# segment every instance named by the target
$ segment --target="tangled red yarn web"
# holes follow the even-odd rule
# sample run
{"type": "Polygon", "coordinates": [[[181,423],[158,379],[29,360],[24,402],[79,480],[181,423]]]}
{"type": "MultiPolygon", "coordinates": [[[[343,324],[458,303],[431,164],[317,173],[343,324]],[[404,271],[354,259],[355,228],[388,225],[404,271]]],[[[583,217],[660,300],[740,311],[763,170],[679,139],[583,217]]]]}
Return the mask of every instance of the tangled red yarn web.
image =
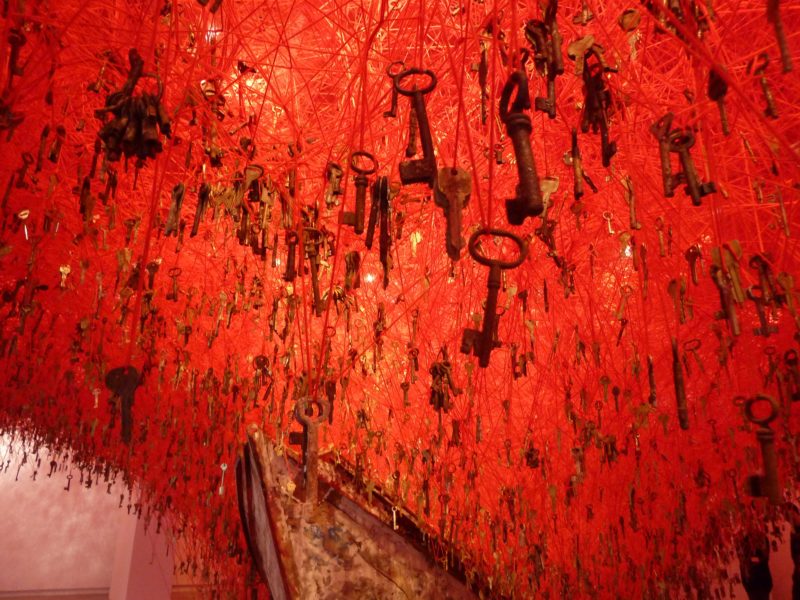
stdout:
{"type": "MultiPolygon", "coordinates": [[[[798,76],[782,70],[774,31],[762,3],[724,1],[633,6],[617,1],[587,3],[594,19],[580,24],[581,3],[571,0],[557,6],[566,71],[556,79],[557,118],[533,111],[532,145],[539,174],[559,180],[550,202],[554,249],[535,235],[541,219],[509,227],[503,205],[517,186],[516,160],[497,110],[501,89],[529,44],[522,30],[543,13],[536,2],[376,2],[226,1],[213,13],[194,2],[5,1],[2,39],[21,31],[26,39],[15,59],[10,43],[0,45],[3,90],[1,181],[3,228],[0,241],[2,428],[72,453],[88,470],[108,463],[144,488],[146,506],[192,541],[182,568],[196,563],[217,589],[237,594],[249,568],[232,493],[217,495],[221,463],[233,464],[248,423],[258,423],[276,440],[287,440],[294,400],[335,386],[333,424],[323,428],[321,444],[422,522],[430,534],[452,543],[469,568],[487,575],[497,595],[668,597],[681,587],[728,590],[719,573],[732,560],[734,539],[752,524],[779,517],[782,509],[748,497],[742,483],[762,465],[754,428],[744,417],[741,397],[770,394],[781,406],[775,429],[781,492],[796,497],[798,407],[791,402],[797,374],[783,356],[795,347],[797,299],[785,288],[797,265],[798,76]],[[480,328],[489,272],[464,252],[457,263],[444,253],[446,217],[425,185],[402,186],[392,201],[390,262],[386,289],[378,250],[339,221],[355,202],[349,154],[359,149],[374,154],[380,174],[395,182],[408,140],[409,101],[401,95],[396,118],[386,118],[392,88],[386,69],[394,61],[435,72],[438,86],[425,97],[439,167],[458,166],[473,173],[472,195],[463,215],[465,239],[480,226],[511,229],[529,241],[529,256],[518,269],[504,271],[499,298],[499,341],[486,370],[459,350],[464,327],[480,328]],[[142,55],[145,73],[135,93],[161,95],[173,130],[157,157],[106,162],[102,150],[91,174],[100,121],[95,113],[127,80],[131,47],[142,55]],[[619,150],[604,169],[599,134],[578,134],[584,169],[597,188],[574,203],[570,131],[580,125],[584,83],[565,53],[569,43],[592,32],[614,71],[602,75],[610,94],[609,131],[619,150]],[[239,213],[213,199],[196,237],[190,236],[199,189],[207,182],[218,198],[249,162],[261,165],[275,192],[264,259],[237,239],[239,213]],[[670,110],[676,127],[691,127],[697,140],[691,151],[700,179],[718,188],[695,207],[680,185],[672,199],[663,195],[658,143],[649,128],[670,110]],[[764,284],[749,257],[763,255],[787,300],[764,307],[770,337],[760,336],[755,302],[733,302],[742,334],[732,335],[711,275],[715,249],[722,249],[724,274],[737,267],[742,289],[764,284]],[[313,207],[319,212],[314,226],[336,236],[320,263],[321,315],[315,316],[309,262],[298,262],[298,278],[286,283],[286,231],[298,231],[313,207]],[[131,445],[122,444],[104,380],[109,370],[129,363],[145,374],[135,397],[131,445]],[[431,406],[432,366],[441,367],[445,347],[450,363],[449,411],[431,406]],[[706,94],[710,67],[716,67],[729,87],[724,101],[732,133],[723,136],[718,107],[706,94]],[[688,430],[678,426],[671,339],[688,396],[688,430]],[[179,236],[164,236],[173,187],[186,188],[179,236]],[[343,166],[342,194],[330,208],[324,200],[328,163],[343,166]],[[361,255],[361,286],[345,290],[345,254],[361,255]],[[642,22],[627,32],[617,22],[626,8],[637,8],[642,22]],[[486,120],[481,119],[480,58],[486,50],[486,120]],[[778,119],[764,116],[763,73],[778,119]],[[633,189],[639,229],[631,227],[626,183],[633,189]],[[685,252],[694,245],[700,253],[695,284],[685,252]],[[270,372],[255,378],[253,360],[266,355],[270,372]],[[134,268],[159,260],[151,294],[146,270],[134,268]],[[63,146],[52,152],[62,126],[63,146]]],[[[787,3],[781,14],[792,60],[798,64],[800,9],[787,3]]],[[[546,83],[529,59],[525,66],[532,97],[546,95],[546,83]]]]}

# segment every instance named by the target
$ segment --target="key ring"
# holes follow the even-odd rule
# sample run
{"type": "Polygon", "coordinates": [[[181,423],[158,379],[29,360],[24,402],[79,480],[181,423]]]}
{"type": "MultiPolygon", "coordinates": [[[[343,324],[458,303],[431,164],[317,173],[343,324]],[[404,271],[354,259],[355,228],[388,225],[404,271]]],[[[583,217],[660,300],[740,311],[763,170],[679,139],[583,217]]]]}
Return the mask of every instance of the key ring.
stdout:
{"type": "Polygon", "coordinates": [[[485,266],[492,267],[496,266],[504,270],[516,268],[524,261],[527,255],[528,248],[525,242],[517,235],[511,232],[505,230],[492,228],[483,228],[474,232],[469,239],[468,246],[470,254],[475,261],[485,266]],[[477,245],[478,239],[485,236],[491,236],[507,238],[513,241],[519,247],[519,255],[515,261],[504,261],[488,258],[478,252],[477,245]]]}
{"type": "Polygon", "coordinates": [[[695,143],[695,137],[689,128],[685,129],[677,129],[670,133],[668,140],[670,151],[676,153],[690,149],[695,143]]]}
{"type": "Polygon", "coordinates": [[[377,169],[377,161],[371,153],[364,151],[356,151],[351,154],[350,165],[351,169],[360,175],[368,175],[374,173],[377,169]],[[359,157],[363,158],[371,162],[371,167],[366,169],[358,166],[355,161],[359,157]]]}
{"type": "Polygon", "coordinates": [[[779,410],[777,403],[773,397],[765,394],[759,394],[754,397],[748,398],[744,404],[744,409],[747,419],[753,423],[765,427],[776,418],[779,410]],[[752,409],[754,405],[761,402],[767,402],[771,408],[770,412],[766,417],[758,418],[754,415],[752,409]]]}
{"type": "Polygon", "coordinates": [[[398,60],[390,63],[386,70],[387,76],[393,79],[405,69],[405,65],[403,61],[398,60]],[[394,67],[399,67],[399,69],[395,70],[394,67]]]}
{"type": "Polygon", "coordinates": [[[422,95],[425,95],[431,92],[437,85],[437,77],[432,71],[415,68],[411,68],[394,75],[394,89],[400,94],[406,96],[412,96],[418,93],[422,95]],[[414,89],[410,90],[401,86],[400,84],[402,80],[413,75],[423,75],[430,78],[430,83],[425,87],[421,89],[414,89]]]}
{"type": "Polygon", "coordinates": [[[689,352],[693,352],[697,350],[701,347],[701,340],[698,338],[695,338],[688,340],[683,343],[684,350],[689,352]]]}
{"type": "Polygon", "coordinates": [[[317,398],[305,397],[298,400],[295,406],[295,417],[299,422],[308,427],[318,425],[328,419],[330,411],[330,404],[328,400],[323,398],[317,398]],[[319,406],[319,414],[315,416],[307,414],[307,410],[313,406],[314,405],[319,406]]]}

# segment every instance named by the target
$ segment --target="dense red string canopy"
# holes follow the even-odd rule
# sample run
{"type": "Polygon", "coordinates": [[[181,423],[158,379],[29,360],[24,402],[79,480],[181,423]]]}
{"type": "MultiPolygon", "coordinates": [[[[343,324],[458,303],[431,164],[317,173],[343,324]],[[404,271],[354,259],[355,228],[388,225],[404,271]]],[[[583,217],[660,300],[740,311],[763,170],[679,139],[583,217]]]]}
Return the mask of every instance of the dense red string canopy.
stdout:
{"type": "MultiPolygon", "coordinates": [[[[593,18],[581,25],[581,2],[563,0],[556,10],[566,71],[556,79],[556,118],[532,110],[532,145],[539,177],[558,178],[548,209],[554,245],[551,249],[536,234],[541,218],[508,226],[504,206],[518,182],[514,152],[497,111],[502,89],[512,70],[525,69],[532,97],[546,95],[546,79],[536,71],[524,25],[544,15],[537,2],[224,1],[215,12],[194,2],[13,0],[3,4],[3,39],[25,40],[14,57],[11,43],[0,43],[0,193],[2,197],[0,343],[0,428],[68,455],[88,469],[111,468],[142,488],[146,515],[165,519],[191,542],[181,569],[194,565],[221,591],[240,594],[249,568],[231,489],[219,496],[220,463],[232,465],[250,422],[286,443],[295,399],[335,389],[333,423],[323,429],[322,446],[420,520],[433,538],[451,542],[469,567],[488,576],[497,595],[658,597],[684,587],[727,589],[719,574],[732,559],[736,537],[784,510],[748,496],[743,481],[762,467],[754,426],[745,419],[742,399],[768,393],[780,406],[774,422],[781,492],[793,501],[798,466],[796,380],[785,353],[797,348],[796,298],[783,287],[797,271],[798,76],[782,70],[775,34],[763,3],[725,1],[642,5],[588,1],[593,18]],[[394,61],[436,73],[437,87],[425,96],[438,166],[458,166],[472,173],[472,194],[463,214],[465,239],[480,226],[512,230],[530,242],[525,263],[504,273],[499,298],[499,341],[486,370],[460,351],[463,328],[480,328],[489,272],[466,253],[455,263],[445,253],[445,216],[426,185],[399,186],[398,169],[409,138],[409,99],[400,96],[396,118],[387,118],[392,81],[385,71],[394,61]],[[92,170],[99,130],[113,118],[95,114],[128,78],[130,48],[142,55],[144,73],[132,93],[158,96],[172,124],[156,157],[108,162],[103,144],[92,170]],[[574,202],[570,132],[580,127],[585,85],[567,56],[567,45],[591,32],[605,53],[609,136],[619,147],[608,168],[602,166],[600,134],[578,132],[583,168],[596,187],[574,202]],[[393,185],[389,282],[384,289],[377,239],[372,249],[341,220],[356,198],[350,153],[369,151],[393,185]],[[700,178],[717,189],[695,207],[681,185],[665,199],[654,123],[668,112],[696,137],[690,152],[700,178]],[[732,336],[711,274],[715,250],[723,249],[723,277],[737,266],[743,291],[764,283],[749,259],[762,255],[786,300],[765,307],[769,338],[753,334],[761,325],[753,301],[733,302],[742,333],[732,336]],[[246,165],[259,164],[271,202],[264,259],[236,238],[243,212],[231,200],[246,165]],[[315,315],[309,261],[298,262],[298,278],[285,282],[288,230],[304,235],[306,226],[331,234],[320,252],[321,315],[315,315]],[[119,403],[105,384],[106,373],[125,364],[144,374],[133,403],[131,444],[121,441],[119,403]],[[445,348],[452,380],[449,411],[431,405],[432,370],[441,373],[445,348]],[[706,94],[711,68],[725,84],[730,135],[723,134],[718,107],[706,94]],[[671,344],[674,337],[687,398],[688,430],[679,426],[671,344]],[[166,235],[173,187],[185,186],[178,236],[166,235]],[[196,237],[189,236],[202,184],[212,186],[211,202],[196,237]],[[343,194],[325,203],[326,165],[341,165],[343,194]],[[361,253],[361,286],[347,290],[345,254],[361,253]],[[618,22],[626,8],[638,11],[641,21],[626,32],[618,22]],[[485,121],[481,120],[481,50],[486,56],[485,121]],[[694,284],[685,252],[695,246],[700,255],[694,284]],[[634,191],[639,230],[629,220],[628,186],[634,191]],[[765,115],[764,77],[778,118],[765,115]],[[254,357],[269,360],[269,372],[256,377],[254,357]],[[152,292],[146,266],[157,261],[152,292]]],[[[781,13],[790,59],[798,65],[800,10],[786,2],[781,13]]],[[[244,201],[254,218],[260,203],[244,201]]]]}

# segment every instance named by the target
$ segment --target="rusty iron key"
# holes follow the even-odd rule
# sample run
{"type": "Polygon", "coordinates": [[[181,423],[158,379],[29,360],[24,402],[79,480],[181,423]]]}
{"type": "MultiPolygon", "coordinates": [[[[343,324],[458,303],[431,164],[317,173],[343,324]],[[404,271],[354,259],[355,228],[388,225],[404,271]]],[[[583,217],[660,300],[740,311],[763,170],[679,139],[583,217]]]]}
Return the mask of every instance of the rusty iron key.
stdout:
{"type": "Polygon", "coordinates": [[[135,391],[140,384],[140,375],[138,371],[135,367],[128,365],[113,369],[106,374],[105,383],[107,388],[119,398],[121,406],[121,414],[122,428],[121,435],[124,443],[130,445],[132,434],[132,406],[134,401],[135,391]]]}
{"type": "Polygon", "coordinates": [[[177,236],[178,232],[178,223],[180,216],[180,212],[185,193],[185,187],[181,182],[175,185],[172,191],[172,199],[164,232],[165,237],[177,236]]]}
{"type": "Polygon", "coordinates": [[[659,142],[659,150],[662,173],[662,183],[665,197],[670,198],[674,196],[674,190],[676,186],[676,182],[673,176],[671,167],[669,134],[671,130],[671,126],[674,116],[670,111],[650,127],[650,131],[659,142]]]}
{"type": "Polygon", "coordinates": [[[782,65],[782,72],[787,73],[793,70],[791,55],[786,36],[781,18],[779,4],[779,0],[767,0],[767,9],[766,14],[768,22],[772,23],[775,31],[775,35],[778,45],[781,57],[782,65]]]}
{"type": "Polygon", "coordinates": [[[746,292],[747,298],[751,300],[755,304],[760,326],[753,329],[754,336],[769,337],[770,334],[779,332],[776,325],[770,325],[767,317],[765,308],[768,303],[765,297],[764,291],[760,285],[754,285],[747,288],[746,292]]]}
{"type": "Polygon", "coordinates": [[[396,75],[404,70],[405,68],[403,61],[394,61],[387,67],[386,72],[387,76],[392,80],[392,84],[391,103],[390,110],[384,112],[383,115],[386,118],[393,118],[397,116],[396,114],[398,102],[398,92],[394,84],[394,79],[396,75]]]}
{"type": "Polygon", "coordinates": [[[462,217],[462,212],[470,199],[472,184],[472,176],[468,171],[458,168],[445,167],[439,170],[435,190],[434,198],[436,205],[444,210],[447,223],[446,234],[446,250],[449,257],[453,260],[459,260],[464,243],[461,235],[462,217]]]}
{"type": "Polygon", "coordinates": [[[534,217],[540,215],[544,209],[540,191],[540,187],[530,140],[532,129],[531,119],[524,111],[530,109],[530,102],[527,77],[522,70],[512,72],[503,89],[500,100],[499,115],[506,127],[507,133],[512,142],[517,163],[518,176],[519,182],[516,189],[516,198],[506,200],[507,221],[513,225],[521,225],[527,217],[534,217]],[[516,90],[516,95],[512,103],[511,96],[516,90]]]}
{"type": "Polygon", "coordinates": [[[689,430],[689,424],[688,411],[684,379],[681,365],[677,339],[673,337],[671,342],[673,365],[673,378],[679,424],[681,429],[685,430],[689,430]]]}
{"type": "Polygon", "coordinates": [[[199,230],[199,226],[211,197],[211,186],[206,183],[202,183],[198,192],[198,202],[190,235],[190,237],[195,237],[199,230]]]}
{"type": "Polygon", "coordinates": [[[488,294],[484,309],[483,329],[479,330],[469,328],[464,329],[460,351],[465,354],[473,354],[479,358],[479,364],[480,368],[486,368],[489,363],[491,351],[500,345],[496,338],[496,334],[498,319],[497,311],[498,295],[501,284],[502,271],[518,267],[526,258],[528,250],[526,243],[518,236],[510,232],[499,229],[480,229],[473,233],[469,240],[468,246],[470,254],[475,261],[490,268],[487,282],[488,294]],[[490,236],[504,238],[511,240],[516,244],[519,252],[518,256],[512,261],[488,258],[479,252],[478,245],[480,238],[490,236]]]}
{"type": "Polygon", "coordinates": [[[423,155],[421,159],[410,160],[401,162],[399,168],[401,182],[405,185],[416,183],[425,183],[433,189],[436,175],[436,162],[433,143],[424,96],[433,91],[437,84],[437,77],[432,71],[413,68],[397,73],[394,77],[394,87],[397,93],[411,98],[411,106],[414,113],[419,131],[423,155]],[[401,85],[405,79],[416,75],[428,77],[429,81],[428,85],[419,90],[416,85],[410,89],[406,88],[401,85]]]}
{"type": "Polygon", "coordinates": [[[325,397],[315,398],[305,397],[297,401],[294,413],[296,419],[303,425],[303,461],[305,480],[305,502],[312,506],[316,505],[318,497],[319,426],[327,420],[330,409],[330,402],[325,397]],[[314,415],[315,407],[319,408],[318,413],[314,415]]]}
{"type": "Polygon", "coordinates": [[[359,235],[364,232],[365,216],[366,190],[369,184],[368,175],[373,174],[377,169],[377,162],[373,155],[364,151],[356,151],[351,154],[351,168],[356,174],[354,181],[356,189],[355,212],[345,212],[343,216],[343,223],[353,227],[356,234],[359,235]],[[359,163],[359,158],[368,161],[368,166],[361,166],[359,163]]]}
{"type": "Polygon", "coordinates": [[[716,192],[716,186],[714,182],[701,182],[698,175],[689,150],[695,143],[695,136],[689,128],[672,130],[669,134],[669,151],[679,155],[683,171],[675,178],[685,184],[685,191],[691,196],[693,206],[700,206],[702,197],[716,192]]]}
{"type": "Polygon", "coordinates": [[[707,92],[709,99],[716,103],[718,106],[723,134],[726,136],[730,135],[730,131],[726,108],[724,103],[724,99],[728,91],[728,85],[716,69],[711,69],[709,73],[707,92]]]}
{"type": "Polygon", "coordinates": [[[759,426],[755,433],[761,449],[764,474],[748,476],[748,485],[751,495],[756,496],[766,497],[771,505],[778,505],[782,503],[782,496],[778,479],[777,456],[774,440],[776,435],[769,425],[779,414],[779,406],[773,397],[765,394],[760,394],[748,399],[744,402],[744,410],[746,418],[751,422],[759,426]],[[754,405],[767,403],[769,407],[769,413],[764,416],[757,415],[754,411],[754,405]]]}

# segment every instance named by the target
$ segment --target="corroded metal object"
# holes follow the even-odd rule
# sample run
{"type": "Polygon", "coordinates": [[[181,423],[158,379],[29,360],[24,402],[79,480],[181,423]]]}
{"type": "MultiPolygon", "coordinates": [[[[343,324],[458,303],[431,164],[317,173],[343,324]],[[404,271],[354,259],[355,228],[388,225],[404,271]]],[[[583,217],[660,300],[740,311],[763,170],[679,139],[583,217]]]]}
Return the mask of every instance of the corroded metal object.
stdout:
{"type": "Polygon", "coordinates": [[[271,597],[278,599],[357,599],[370,598],[393,599],[417,598],[460,599],[477,598],[464,580],[464,567],[457,560],[451,561],[449,571],[442,568],[424,551],[423,534],[408,514],[374,491],[369,502],[355,492],[355,477],[319,457],[319,503],[303,502],[305,495],[301,462],[289,449],[274,445],[257,428],[251,428],[236,468],[240,515],[250,552],[258,571],[270,589],[271,597]]]}

